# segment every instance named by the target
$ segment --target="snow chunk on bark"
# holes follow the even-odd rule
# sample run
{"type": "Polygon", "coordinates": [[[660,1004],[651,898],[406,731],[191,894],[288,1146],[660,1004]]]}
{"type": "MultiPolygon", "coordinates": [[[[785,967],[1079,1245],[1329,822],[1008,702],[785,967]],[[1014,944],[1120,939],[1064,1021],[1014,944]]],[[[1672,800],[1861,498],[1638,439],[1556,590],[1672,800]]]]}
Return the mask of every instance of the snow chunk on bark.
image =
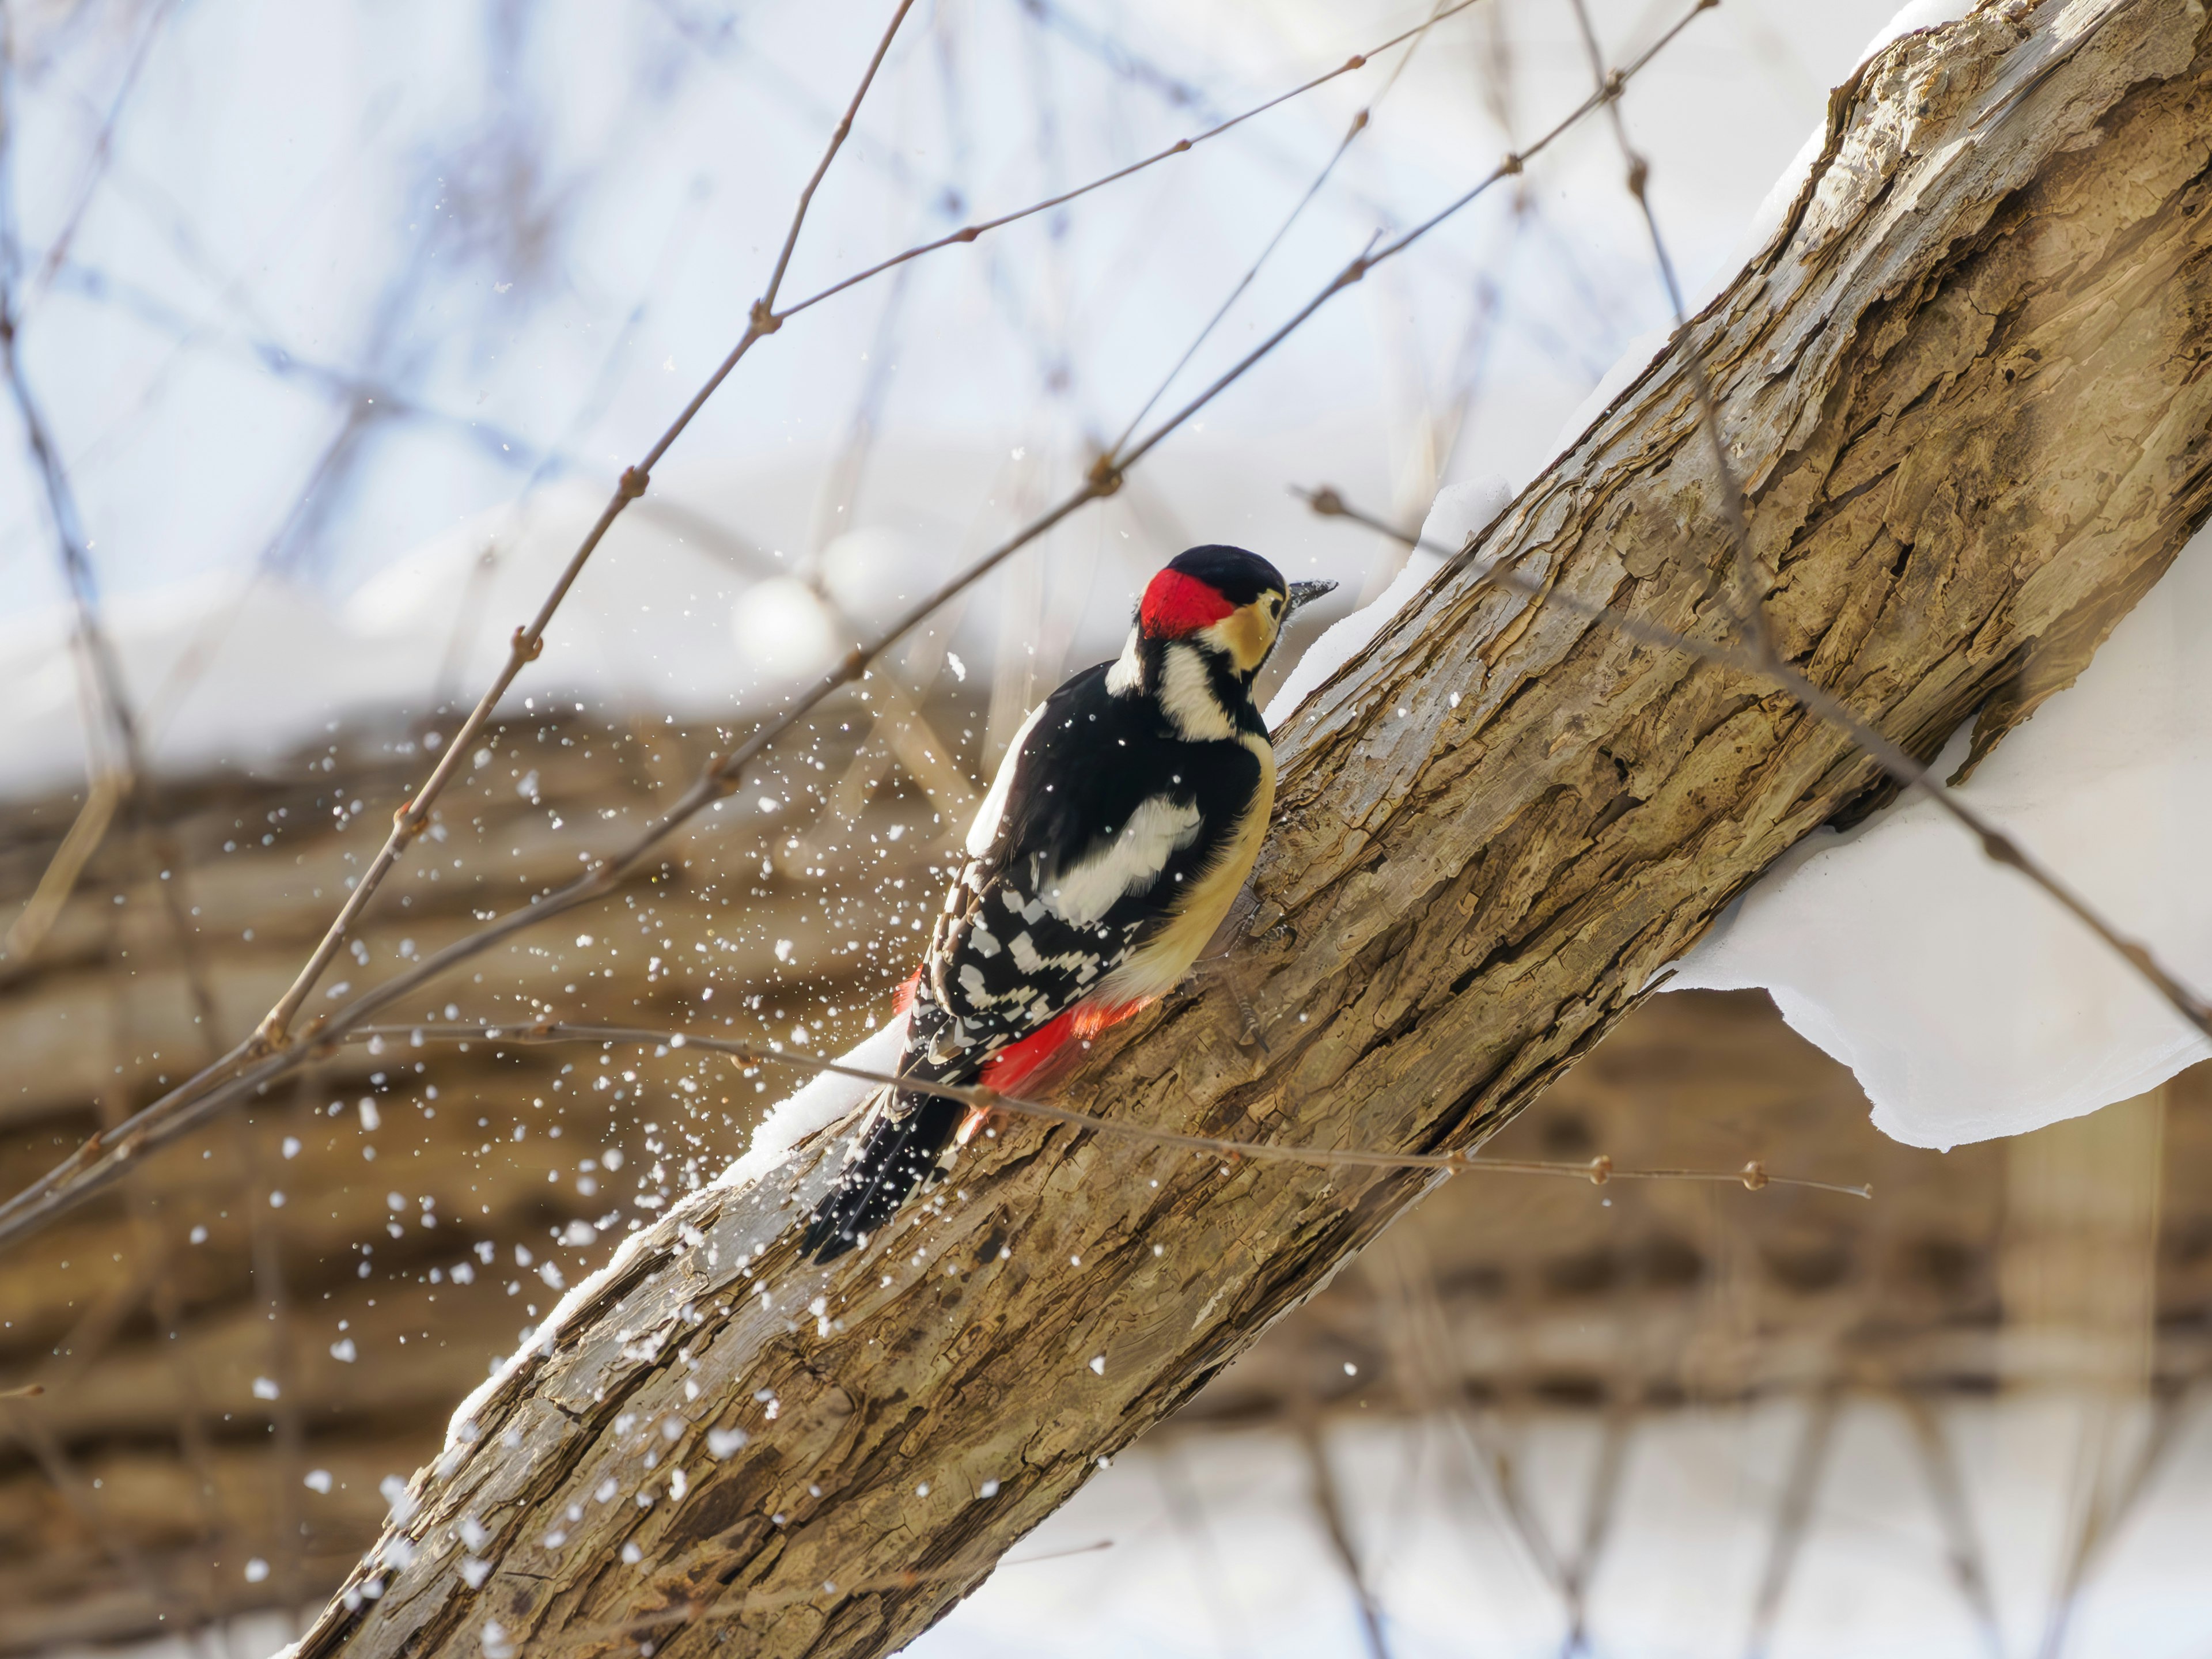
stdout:
{"type": "MultiPolygon", "coordinates": [[[[1848,832],[1815,831],[1722,915],[1666,988],[1767,988],[1790,1026],[1851,1068],[1873,1103],[1875,1126],[1907,1144],[1939,1147],[2027,1131],[2147,1091],[2212,1052],[2212,1048],[2095,939],[2019,876],[1987,862],[1967,836],[1923,799],[1911,796],[1848,832]]],[[[2118,625],[2079,679],[2007,738],[1961,789],[1962,797],[2018,839],[2125,933],[2144,940],[2164,963],[2201,990],[2212,983],[2212,890],[2201,856],[2212,813],[2212,530],[2193,538],[2166,575],[2118,625]]],[[[1933,769],[1945,776],[1966,750],[1962,730],[1933,769]]]]}
{"type": "MultiPolygon", "coordinates": [[[[878,1085],[831,1073],[817,1073],[771,1110],[754,1131],[749,1150],[712,1183],[718,1189],[744,1189],[783,1164],[804,1139],[836,1123],[859,1107],[878,1085]]],[[[838,1059],[836,1063],[879,1073],[895,1073],[904,1042],[908,1022],[903,1015],[887,1024],[838,1059]]]]}

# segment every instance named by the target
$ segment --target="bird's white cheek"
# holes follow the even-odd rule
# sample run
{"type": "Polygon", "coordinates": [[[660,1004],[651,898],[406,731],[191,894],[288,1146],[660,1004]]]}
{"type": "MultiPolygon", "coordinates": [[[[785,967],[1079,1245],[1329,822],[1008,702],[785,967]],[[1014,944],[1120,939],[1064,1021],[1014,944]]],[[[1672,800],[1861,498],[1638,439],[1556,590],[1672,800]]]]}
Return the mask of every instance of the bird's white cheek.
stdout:
{"type": "Polygon", "coordinates": [[[1179,642],[1170,646],[1163,658],[1158,704],[1182,737],[1191,742],[1228,739],[1237,735],[1237,726],[1217,697],[1203,657],[1195,647],[1179,642]]]}
{"type": "Polygon", "coordinates": [[[1141,690],[1143,673],[1139,629],[1133,626],[1128,631],[1122,653],[1108,672],[1104,685],[1109,694],[1118,696],[1132,695],[1141,690]]]}

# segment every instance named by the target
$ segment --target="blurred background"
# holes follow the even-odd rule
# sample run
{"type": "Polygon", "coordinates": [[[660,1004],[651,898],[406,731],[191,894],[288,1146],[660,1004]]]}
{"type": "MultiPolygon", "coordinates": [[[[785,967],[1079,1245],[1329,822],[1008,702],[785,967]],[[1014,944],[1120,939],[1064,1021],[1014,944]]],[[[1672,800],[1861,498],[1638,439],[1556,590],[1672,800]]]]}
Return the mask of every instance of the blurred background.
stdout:
{"type": "MultiPolygon", "coordinates": [[[[280,992],[613,487],[733,343],[889,8],[499,0],[15,0],[0,9],[0,260],[15,358],[0,438],[0,1183],[11,1192],[239,1038],[280,992]],[[85,675],[64,541],[118,660],[150,768],[124,809],[109,719],[85,675]]],[[[2212,1649],[2212,1443],[2198,1410],[2212,1326],[2212,1084],[2195,1074],[2087,1119],[1940,1155],[1881,1138],[1850,1074],[1795,1037],[1757,993],[1656,999],[1494,1145],[1499,1154],[1871,1180],[1877,1196],[1489,1176],[1455,1180],[1032,1538],[917,1654],[2202,1654],[2212,1649]]],[[[826,299],[755,348],[617,524],[317,1004],[367,987],[624,842],[726,742],[843,650],[1075,485],[1097,453],[1193,398],[1373,241],[1425,220],[1586,96],[1590,69],[1567,0],[1480,0],[1348,73],[1133,178],[826,299]]],[[[0,1652],[270,1652],[344,1572],[462,1396],[629,1228],[736,1157],[777,1089],[696,1054],[392,1040],[333,1054],[268,1098],[193,1135],[0,1261],[0,1388],[44,1391],[0,1401],[0,1652]]],[[[1411,525],[1444,483],[1527,479],[1554,455],[1608,368],[1655,346],[1668,307],[1609,131],[1590,122],[1322,312],[1129,475],[893,653],[873,702],[830,702],[651,882],[484,957],[398,1017],[692,1023],[836,1054],[885,1015],[974,802],[1031,700],[1116,646],[1143,578],[1187,544],[1228,539],[1344,586],[1291,646],[1385,587],[1397,547],[1307,514],[1286,486],[1325,482],[1411,525]]],[[[915,243],[1076,186],[1255,106],[1432,15],[1418,3],[921,0],[814,203],[782,294],[787,305],[915,243]]],[[[1726,0],[1639,72],[1622,106],[1686,287],[1716,280],[1893,4],[1726,0]]],[[[1687,8],[1592,0],[1607,60],[1630,60],[1687,8]]]]}

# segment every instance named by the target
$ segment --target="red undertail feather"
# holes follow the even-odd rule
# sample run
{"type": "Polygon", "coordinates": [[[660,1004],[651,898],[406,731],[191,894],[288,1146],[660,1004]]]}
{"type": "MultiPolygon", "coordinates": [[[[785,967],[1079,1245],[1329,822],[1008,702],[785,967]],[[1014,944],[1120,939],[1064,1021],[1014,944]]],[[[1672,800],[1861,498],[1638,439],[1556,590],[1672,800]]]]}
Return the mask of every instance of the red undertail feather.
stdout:
{"type": "Polygon", "coordinates": [[[983,1085],[1005,1093],[1014,1092],[1071,1043],[1083,1042],[1139,1012],[1146,1003],[1141,1000],[1119,1004],[1085,1003],[1069,1009],[1030,1035],[995,1054],[981,1068],[978,1079],[983,1085]]]}

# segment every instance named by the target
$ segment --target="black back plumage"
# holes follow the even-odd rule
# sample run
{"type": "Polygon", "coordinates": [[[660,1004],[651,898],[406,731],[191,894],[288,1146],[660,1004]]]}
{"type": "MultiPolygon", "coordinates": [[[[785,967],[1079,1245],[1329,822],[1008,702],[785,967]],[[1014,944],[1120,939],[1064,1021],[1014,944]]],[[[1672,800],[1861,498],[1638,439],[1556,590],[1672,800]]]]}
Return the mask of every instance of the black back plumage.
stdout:
{"type": "MultiPolygon", "coordinates": [[[[1081,671],[1053,693],[1025,730],[997,835],[961,869],[936,924],[918,988],[900,1074],[947,1084],[971,1083],[991,1057],[1091,994],[1167,921],[1164,894],[1194,883],[1216,862],[1261,785],[1261,760],[1237,737],[1194,740],[1181,735],[1151,695],[1115,695],[1107,685],[1111,663],[1081,671]],[[1164,801],[1194,817],[1194,834],[1169,853],[1156,880],[1121,895],[1096,916],[1073,921],[1049,902],[1060,881],[1123,830],[1147,802],[1164,801]]],[[[801,1248],[823,1262],[844,1253],[888,1221],[948,1146],[965,1109],[952,1100],[884,1090],[858,1152],[817,1210],[801,1248]]],[[[1239,731],[1267,735],[1242,684],[1233,677],[1218,689],[1239,731]]]]}

